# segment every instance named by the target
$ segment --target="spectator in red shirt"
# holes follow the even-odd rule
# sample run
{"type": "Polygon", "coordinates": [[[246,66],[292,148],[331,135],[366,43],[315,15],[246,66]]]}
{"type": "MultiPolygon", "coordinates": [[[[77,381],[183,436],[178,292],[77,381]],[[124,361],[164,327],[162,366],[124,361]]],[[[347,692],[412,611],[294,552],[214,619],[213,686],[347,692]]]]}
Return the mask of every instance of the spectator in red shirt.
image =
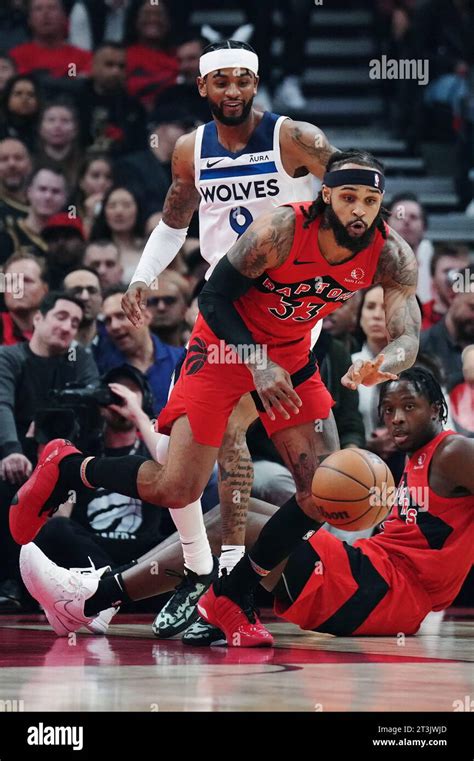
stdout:
{"type": "Polygon", "coordinates": [[[450,270],[458,270],[469,265],[469,250],[467,245],[446,243],[435,244],[435,250],[430,265],[434,298],[422,305],[422,329],[425,330],[439,322],[446,313],[455,295],[449,282],[447,276],[450,270]]]}
{"type": "Polygon", "coordinates": [[[178,71],[178,63],[174,48],[170,44],[171,23],[168,10],[163,0],[157,5],[151,5],[149,0],[144,0],[139,7],[134,26],[135,36],[127,50],[127,81],[130,94],[137,97],[149,111],[152,107],[157,96],[164,90],[176,83],[178,71]]]}
{"type": "Polygon", "coordinates": [[[29,73],[34,71],[41,75],[57,78],[68,76],[75,76],[90,72],[91,53],[66,43],[67,27],[67,18],[60,0],[31,0],[28,15],[28,23],[32,37],[32,41],[15,47],[9,52],[18,67],[19,73],[29,73]]]}
{"type": "Polygon", "coordinates": [[[5,305],[7,311],[0,313],[0,345],[11,345],[21,342],[30,341],[33,333],[33,318],[48,290],[45,273],[45,266],[39,258],[30,253],[16,252],[5,262],[4,271],[6,286],[4,295],[5,305]]]}

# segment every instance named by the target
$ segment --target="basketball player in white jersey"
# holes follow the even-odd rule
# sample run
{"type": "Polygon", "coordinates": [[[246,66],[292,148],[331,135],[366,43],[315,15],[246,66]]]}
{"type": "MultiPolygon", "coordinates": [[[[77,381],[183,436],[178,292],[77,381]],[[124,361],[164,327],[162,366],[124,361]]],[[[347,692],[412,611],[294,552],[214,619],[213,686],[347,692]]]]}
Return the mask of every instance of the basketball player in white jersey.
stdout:
{"type": "MultiPolygon", "coordinates": [[[[258,57],[249,45],[231,40],[207,46],[200,60],[200,77],[196,80],[200,95],[207,98],[214,120],[181,138],[176,144],[172,160],[173,180],[165,201],[162,219],[149,238],[122,305],[132,324],[140,325],[146,302],[146,293],[153,280],[170,264],[184,243],[192,215],[199,207],[200,245],[202,255],[210,266],[206,277],[255,218],[284,203],[313,200],[314,194],[312,174],[322,180],[328,158],[334,151],[321,130],[312,125],[267,112],[263,113],[253,108],[258,82],[258,57]]],[[[245,552],[245,525],[253,477],[253,467],[246,443],[246,431],[257,415],[251,396],[246,395],[233,411],[219,455],[219,489],[222,519],[222,553],[219,566],[230,571],[245,552]]],[[[170,511],[183,547],[186,575],[172,598],[158,615],[153,625],[154,634],[163,638],[174,636],[188,627],[196,619],[196,600],[217,574],[203,522],[201,506],[198,501],[185,508],[170,511]]],[[[207,638],[209,626],[198,621],[186,634],[207,638]]],[[[163,464],[167,456],[168,437],[163,436],[157,448],[156,459],[163,464]]],[[[338,432],[331,429],[332,449],[338,432]]]]}

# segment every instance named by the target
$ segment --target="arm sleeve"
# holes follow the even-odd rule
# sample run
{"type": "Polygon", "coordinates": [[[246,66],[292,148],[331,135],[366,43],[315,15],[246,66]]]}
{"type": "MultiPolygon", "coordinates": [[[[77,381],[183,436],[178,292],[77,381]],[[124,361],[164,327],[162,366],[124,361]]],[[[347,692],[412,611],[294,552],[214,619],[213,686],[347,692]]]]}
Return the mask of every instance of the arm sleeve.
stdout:
{"type": "Polygon", "coordinates": [[[13,453],[23,453],[22,447],[18,437],[14,414],[15,398],[15,391],[16,385],[21,369],[19,358],[15,357],[10,350],[5,347],[0,347],[0,458],[3,458],[13,453]]]}
{"type": "Polygon", "coordinates": [[[146,244],[139,262],[131,281],[131,284],[139,281],[145,282],[148,287],[156,277],[161,274],[176,256],[184,243],[187,235],[188,228],[176,229],[169,226],[161,220],[150,236],[146,244]]]}
{"type": "Polygon", "coordinates": [[[198,297],[198,303],[200,311],[209,326],[218,338],[224,341],[228,344],[249,346],[254,344],[253,336],[242,318],[232,303],[246,293],[254,284],[254,280],[243,275],[234,268],[225,255],[217,264],[209,280],[198,297]]]}

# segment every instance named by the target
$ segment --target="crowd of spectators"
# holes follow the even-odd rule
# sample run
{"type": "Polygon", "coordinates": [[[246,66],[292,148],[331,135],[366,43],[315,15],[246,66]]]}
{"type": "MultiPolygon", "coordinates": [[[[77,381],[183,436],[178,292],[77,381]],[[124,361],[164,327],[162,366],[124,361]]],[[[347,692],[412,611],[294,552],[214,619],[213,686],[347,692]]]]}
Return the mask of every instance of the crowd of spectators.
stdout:
{"type": "MultiPolygon", "coordinates": [[[[204,41],[199,31],[175,24],[176,3],[139,0],[64,2],[60,0],[11,0],[1,13],[0,54],[0,263],[2,283],[0,318],[0,539],[0,611],[27,605],[18,575],[18,549],[8,532],[8,505],[35,465],[39,446],[58,435],[91,436],[98,451],[120,455],[147,449],[135,426],[110,407],[111,402],[52,400],[50,393],[118,383],[137,394],[150,419],[165,405],[173,372],[180,363],[197,313],[197,300],[207,265],[200,255],[197,220],[193,221],[186,245],[149,295],[144,324],[135,330],[122,311],[121,298],[140,257],[145,240],[159,220],[171,176],[171,157],[176,139],[209,118],[206,102],[199,98],[194,85],[204,41]]],[[[426,238],[427,214],[415,196],[408,192],[391,199],[389,223],[415,250],[420,268],[418,294],[423,311],[423,331],[419,361],[437,373],[449,397],[450,425],[474,437],[474,353],[467,348],[474,343],[474,284],[469,247],[447,241],[433,246],[426,238]]],[[[340,378],[355,359],[374,357],[386,343],[382,288],[375,285],[326,319],[315,352],[324,378],[336,402],[334,410],[342,447],[366,447],[382,456],[398,476],[404,465],[377,417],[377,388],[349,391],[340,386],[340,378]]],[[[108,557],[125,563],[158,542],[172,527],[156,517],[167,512],[111,493],[100,493],[63,509],[61,521],[76,521],[76,528],[61,528],[61,536],[87,531],[106,539],[108,557]]],[[[279,505],[295,492],[291,476],[258,422],[249,432],[248,440],[255,467],[254,495],[279,505]]],[[[284,86],[297,98],[298,45],[289,33],[284,86]]],[[[257,36],[261,33],[263,3],[244,6],[257,36]]],[[[208,487],[204,505],[211,508],[218,500],[214,479],[208,487]]],[[[410,2],[399,5],[409,17],[410,2]]],[[[295,14],[306,10],[294,0],[295,14]]],[[[268,97],[274,97],[269,76],[268,97]]]]}

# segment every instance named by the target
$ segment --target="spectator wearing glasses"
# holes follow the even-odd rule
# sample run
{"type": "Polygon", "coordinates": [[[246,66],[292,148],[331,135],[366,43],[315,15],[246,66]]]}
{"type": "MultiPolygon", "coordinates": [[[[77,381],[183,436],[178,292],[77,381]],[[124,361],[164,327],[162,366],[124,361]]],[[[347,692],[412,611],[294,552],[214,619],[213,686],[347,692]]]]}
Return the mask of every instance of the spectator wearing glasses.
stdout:
{"type": "Polygon", "coordinates": [[[153,412],[157,416],[166,403],[172,375],[176,366],[184,358],[184,349],[165,344],[150,330],[151,314],[149,309],[144,310],[144,323],[138,327],[133,326],[123,311],[121,303],[127,287],[114,286],[104,293],[102,310],[107,335],[93,351],[101,374],[114,367],[127,363],[137,367],[147,378],[153,392],[153,412]]]}
{"type": "Polygon", "coordinates": [[[186,327],[185,318],[190,298],[188,283],[180,274],[171,270],[165,270],[160,276],[157,289],[153,289],[148,296],[147,305],[152,314],[150,326],[151,331],[167,344],[174,346],[184,346],[183,335],[186,327]]]}
{"type": "Polygon", "coordinates": [[[83,315],[76,339],[80,345],[87,349],[94,345],[98,344],[101,331],[98,319],[102,306],[102,293],[98,274],[91,268],[82,265],[81,267],[69,273],[64,279],[63,288],[69,295],[73,297],[81,303],[83,310],[83,315]]]}

